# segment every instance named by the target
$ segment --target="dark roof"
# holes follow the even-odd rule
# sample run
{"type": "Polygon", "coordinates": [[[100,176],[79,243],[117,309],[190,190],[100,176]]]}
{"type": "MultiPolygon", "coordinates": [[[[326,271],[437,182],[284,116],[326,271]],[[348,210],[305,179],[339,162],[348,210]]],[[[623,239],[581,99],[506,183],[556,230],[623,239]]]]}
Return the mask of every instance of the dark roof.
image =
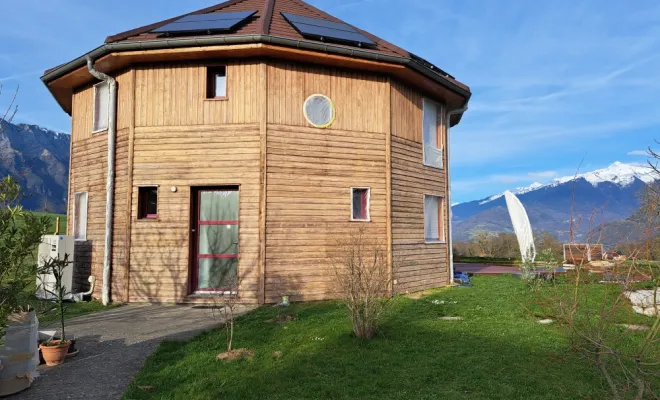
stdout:
{"type": "MultiPolygon", "coordinates": [[[[97,60],[109,54],[135,50],[144,51],[175,48],[261,43],[312,51],[405,66],[438,83],[463,99],[463,102],[454,106],[466,105],[471,95],[469,87],[458,81],[441,69],[425,60],[372,34],[344,22],[300,0],[231,0],[220,4],[120,33],[107,37],[104,44],[71,61],[45,71],[41,79],[48,87],[65,111],[70,112],[71,105],[64,100],[68,94],[61,92],[59,98],[50,84],[54,81],[84,67],[88,59],[97,60]],[[150,32],[188,15],[196,15],[220,12],[238,12],[240,11],[256,11],[255,15],[231,32],[216,33],[201,35],[167,36],[150,32]],[[349,25],[375,43],[366,47],[360,47],[305,38],[283,17],[282,12],[349,25]]],[[[57,90],[71,91],[66,84],[57,90]]]]}
{"type": "MultiPolygon", "coordinates": [[[[300,0],[230,0],[217,5],[130,30],[107,37],[104,43],[109,44],[132,42],[144,42],[162,40],[162,35],[150,32],[187,15],[195,15],[219,12],[251,11],[257,10],[256,14],[249,22],[232,32],[215,35],[186,36],[190,38],[207,38],[211,36],[248,35],[250,34],[268,35],[297,40],[308,40],[292,27],[281,14],[282,12],[335,22],[346,23],[331,15],[300,0]]],[[[418,57],[401,48],[357,27],[348,24],[376,43],[376,47],[368,49],[375,53],[414,59],[418,57]]],[[[429,63],[433,69],[464,89],[469,90],[467,86],[457,81],[451,76],[439,68],[429,63]]],[[[353,48],[346,44],[345,48],[353,48]]]]}
{"type": "MultiPolygon", "coordinates": [[[[149,32],[187,15],[195,15],[219,12],[252,11],[257,9],[257,13],[249,22],[233,32],[220,34],[218,36],[255,34],[270,35],[299,40],[307,40],[292,27],[281,14],[282,12],[335,22],[346,23],[300,0],[232,0],[217,5],[138,28],[110,36],[106,39],[105,43],[117,43],[135,41],[147,41],[160,39],[161,35],[149,32]]],[[[408,57],[410,53],[369,33],[354,27],[360,32],[375,42],[376,46],[373,51],[396,56],[408,57]]],[[[211,35],[200,35],[191,37],[208,37],[211,35]]]]}

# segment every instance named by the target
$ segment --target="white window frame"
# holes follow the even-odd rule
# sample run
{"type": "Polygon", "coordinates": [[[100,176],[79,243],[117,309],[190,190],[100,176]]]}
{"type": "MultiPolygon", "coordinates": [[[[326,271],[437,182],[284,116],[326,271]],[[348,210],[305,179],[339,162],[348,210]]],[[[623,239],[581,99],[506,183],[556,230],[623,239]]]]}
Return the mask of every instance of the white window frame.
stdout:
{"type": "Polygon", "coordinates": [[[444,105],[427,98],[423,98],[422,132],[423,156],[423,164],[428,167],[438,169],[444,169],[444,145],[443,141],[444,133],[444,105]],[[425,114],[427,109],[426,104],[428,103],[435,105],[437,111],[436,118],[436,135],[437,145],[436,149],[442,153],[440,166],[432,165],[426,162],[426,147],[427,145],[424,139],[425,122],[425,114]]]}
{"type": "Polygon", "coordinates": [[[110,94],[109,90],[110,90],[108,83],[104,81],[103,81],[94,85],[93,113],[92,126],[92,134],[103,132],[108,130],[109,126],[110,112],[109,114],[110,108],[110,94]],[[105,128],[99,129],[95,129],[96,125],[96,104],[98,93],[98,87],[102,85],[108,85],[108,100],[107,98],[108,110],[107,114],[109,119],[106,121],[105,128]]]}
{"type": "Polygon", "coordinates": [[[371,187],[351,187],[350,190],[351,205],[350,212],[350,222],[371,222],[370,208],[371,192],[371,187]],[[353,212],[354,200],[354,190],[367,190],[367,200],[366,209],[367,219],[358,219],[354,218],[353,212]]]}
{"type": "Polygon", "coordinates": [[[430,244],[446,244],[447,242],[446,231],[445,227],[446,223],[445,210],[446,205],[445,204],[446,200],[444,196],[436,194],[425,193],[422,198],[423,205],[424,227],[424,239],[425,243],[430,244]],[[434,197],[439,199],[438,204],[439,209],[438,212],[439,217],[438,226],[438,239],[428,239],[426,236],[426,201],[426,197],[434,197]],[[442,223],[439,223],[441,219],[442,223]]]}
{"type": "Polygon", "coordinates": [[[88,192],[74,192],[73,197],[73,213],[72,235],[75,241],[86,241],[87,239],[86,233],[87,233],[88,214],[89,206],[89,196],[88,192]],[[85,206],[85,221],[84,238],[75,238],[76,230],[77,217],[76,200],[76,196],[84,194],[86,199],[85,206]]]}

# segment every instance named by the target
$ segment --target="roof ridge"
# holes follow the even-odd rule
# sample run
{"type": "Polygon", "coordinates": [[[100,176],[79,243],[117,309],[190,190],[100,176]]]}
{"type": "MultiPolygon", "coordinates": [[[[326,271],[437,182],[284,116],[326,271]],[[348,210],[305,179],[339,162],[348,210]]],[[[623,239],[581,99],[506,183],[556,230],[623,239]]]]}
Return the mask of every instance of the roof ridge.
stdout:
{"type": "Polygon", "coordinates": [[[267,35],[270,33],[270,27],[272,23],[273,14],[274,12],[274,8],[276,0],[266,0],[264,5],[264,9],[261,16],[261,33],[267,35]]]}
{"type": "Polygon", "coordinates": [[[378,39],[374,41],[376,41],[384,47],[397,54],[401,56],[408,57],[408,52],[397,46],[392,44],[385,40],[344,21],[336,17],[305,2],[300,0],[291,0],[312,12],[314,12],[320,16],[330,17],[335,20],[339,21],[355,29],[359,32],[363,34],[371,39],[378,39]]]}
{"type": "Polygon", "coordinates": [[[148,32],[184,17],[190,15],[202,14],[217,11],[222,9],[246,1],[244,0],[230,0],[199,10],[187,13],[161,21],[146,25],[126,31],[115,34],[106,38],[105,43],[109,43],[123,40],[133,36],[148,32]]]}

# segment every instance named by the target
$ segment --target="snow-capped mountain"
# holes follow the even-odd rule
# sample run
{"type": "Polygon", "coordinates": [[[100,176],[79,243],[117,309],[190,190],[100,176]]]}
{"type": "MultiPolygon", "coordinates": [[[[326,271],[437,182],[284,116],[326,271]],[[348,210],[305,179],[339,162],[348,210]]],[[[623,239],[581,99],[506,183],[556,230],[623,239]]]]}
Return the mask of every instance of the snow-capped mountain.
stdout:
{"type": "MultiPolygon", "coordinates": [[[[534,231],[549,230],[565,240],[569,230],[572,193],[575,191],[575,213],[587,220],[593,212],[599,224],[630,217],[639,207],[638,193],[648,184],[657,180],[649,166],[616,162],[607,167],[581,174],[559,178],[545,184],[536,182],[528,186],[512,190],[526,207],[534,231]]],[[[454,240],[468,240],[472,232],[478,229],[485,229],[496,232],[511,232],[512,229],[502,192],[483,199],[459,204],[452,206],[453,216],[454,240]]],[[[587,230],[585,222],[583,229],[587,230]]]]}
{"type": "Polygon", "coordinates": [[[56,212],[65,212],[68,182],[68,177],[70,142],[70,135],[42,128],[36,125],[20,124],[13,124],[0,120],[0,177],[11,175],[18,178],[26,196],[22,203],[27,209],[39,211],[44,210],[56,212]]]}

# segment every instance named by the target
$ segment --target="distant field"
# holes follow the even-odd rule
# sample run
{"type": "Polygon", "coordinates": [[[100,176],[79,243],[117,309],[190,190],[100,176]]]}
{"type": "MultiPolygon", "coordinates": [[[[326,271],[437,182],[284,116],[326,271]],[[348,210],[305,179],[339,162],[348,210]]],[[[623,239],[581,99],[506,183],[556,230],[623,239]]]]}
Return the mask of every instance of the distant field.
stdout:
{"type": "Polygon", "coordinates": [[[67,217],[66,215],[50,213],[35,212],[34,214],[38,216],[44,216],[48,217],[51,222],[48,232],[50,234],[56,233],[55,232],[57,217],[59,217],[59,234],[66,234],[67,224],[67,217]]]}

